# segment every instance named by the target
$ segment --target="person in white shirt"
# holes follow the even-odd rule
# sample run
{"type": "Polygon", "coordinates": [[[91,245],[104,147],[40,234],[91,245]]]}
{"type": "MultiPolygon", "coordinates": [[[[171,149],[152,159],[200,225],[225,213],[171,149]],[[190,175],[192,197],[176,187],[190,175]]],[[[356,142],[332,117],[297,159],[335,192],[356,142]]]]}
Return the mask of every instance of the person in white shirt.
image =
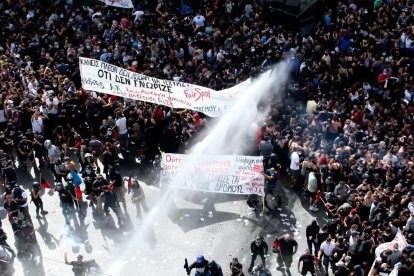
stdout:
{"type": "Polygon", "coordinates": [[[42,134],[43,132],[43,121],[41,117],[39,115],[40,112],[38,111],[36,111],[32,117],[31,121],[32,123],[32,129],[33,133],[37,133],[42,134]]]}
{"type": "Polygon", "coordinates": [[[124,115],[120,112],[118,113],[117,114],[117,119],[115,123],[116,126],[118,130],[119,136],[119,141],[121,145],[122,146],[126,148],[128,147],[128,132],[127,121],[124,115]]]}
{"type": "Polygon", "coordinates": [[[332,261],[332,257],[334,252],[335,246],[334,242],[332,241],[331,237],[329,237],[323,242],[322,242],[319,253],[319,260],[322,260],[326,273],[327,272],[329,268],[329,265],[332,261]]]}
{"type": "Polygon", "coordinates": [[[296,187],[298,178],[300,173],[300,159],[298,151],[300,149],[299,147],[295,147],[293,150],[293,151],[290,158],[291,160],[290,166],[291,180],[291,184],[292,188],[295,187],[296,187]]]}
{"type": "Polygon", "coordinates": [[[36,80],[35,76],[31,76],[33,77],[30,79],[28,83],[28,87],[29,93],[32,97],[37,95],[37,90],[39,87],[38,81],[36,80]]]}
{"type": "Polygon", "coordinates": [[[13,196],[19,208],[19,210],[23,215],[25,220],[27,220],[31,221],[31,219],[28,208],[29,203],[28,200],[29,194],[24,190],[20,187],[18,186],[13,189],[13,196]]]}
{"type": "Polygon", "coordinates": [[[133,14],[135,16],[134,21],[135,22],[139,20],[144,14],[144,11],[140,10],[136,10],[133,14]]]}
{"type": "Polygon", "coordinates": [[[391,162],[393,166],[394,165],[398,162],[398,158],[397,156],[392,154],[390,150],[383,158],[383,161],[386,162],[391,162]]]}
{"type": "Polygon", "coordinates": [[[197,13],[197,14],[193,19],[194,28],[196,29],[204,27],[205,23],[205,19],[206,20],[204,16],[199,13],[197,13]]]}
{"type": "Polygon", "coordinates": [[[412,196],[411,201],[408,205],[408,208],[411,213],[414,213],[414,196],[413,198],[412,196]]]}
{"type": "Polygon", "coordinates": [[[48,113],[51,115],[56,115],[58,114],[58,110],[59,100],[55,96],[53,92],[51,92],[48,97],[45,101],[48,109],[48,113]]]}
{"type": "Polygon", "coordinates": [[[53,92],[50,92],[48,98],[45,100],[47,108],[48,114],[48,118],[49,118],[51,123],[51,127],[54,128],[57,126],[58,120],[58,114],[59,110],[58,109],[59,101],[57,97],[56,98],[53,92]]]}

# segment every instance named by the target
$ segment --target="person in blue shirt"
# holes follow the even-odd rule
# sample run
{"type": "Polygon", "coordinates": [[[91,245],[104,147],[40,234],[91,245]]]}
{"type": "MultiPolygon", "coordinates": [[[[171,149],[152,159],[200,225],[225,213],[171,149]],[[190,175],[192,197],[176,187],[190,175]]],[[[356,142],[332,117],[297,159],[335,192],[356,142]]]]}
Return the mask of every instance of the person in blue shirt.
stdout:
{"type": "Polygon", "coordinates": [[[123,220],[119,211],[116,204],[117,198],[116,194],[107,186],[104,186],[103,188],[104,204],[104,211],[107,216],[109,215],[109,208],[111,208],[117,217],[118,219],[118,225],[121,227],[123,224],[123,220]]]}
{"type": "MultiPolygon", "coordinates": [[[[266,170],[263,174],[265,178],[266,182],[265,187],[265,198],[267,194],[271,194],[272,196],[272,200],[275,200],[277,197],[279,207],[281,204],[281,196],[280,198],[281,193],[279,181],[279,177],[278,172],[274,167],[270,167],[272,168],[266,170]]],[[[265,199],[265,207],[269,208],[270,209],[266,201],[265,199]]]]}

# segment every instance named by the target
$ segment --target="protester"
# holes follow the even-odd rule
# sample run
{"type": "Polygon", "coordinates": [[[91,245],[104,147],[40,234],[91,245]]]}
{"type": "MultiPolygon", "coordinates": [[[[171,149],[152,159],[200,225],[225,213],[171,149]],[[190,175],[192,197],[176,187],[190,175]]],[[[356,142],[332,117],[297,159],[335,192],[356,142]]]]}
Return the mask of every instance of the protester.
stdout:
{"type": "Polygon", "coordinates": [[[261,264],[259,264],[253,268],[251,275],[256,276],[270,276],[272,275],[270,271],[264,267],[264,265],[260,263],[261,264]]]}
{"type": "Polygon", "coordinates": [[[322,242],[319,253],[319,260],[321,260],[323,265],[325,269],[325,273],[328,274],[329,272],[329,265],[332,264],[332,261],[335,248],[335,245],[330,237],[329,237],[325,240],[327,241],[322,242]]]}
{"type": "Polygon", "coordinates": [[[252,257],[251,258],[251,262],[249,267],[248,270],[249,274],[251,272],[254,266],[254,263],[258,255],[260,257],[264,266],[266,262],[266,258],[268,254],[268,246],[264,240],[264,238],[260,236],[257,236],[253,242],[251,243],[250,248],[252,257]]]}
{"type": "Polygon", "coordinates": [[[296,254],[298,247],[297,241],[293,239],[290,234],[286,234],[281,237],[275,240],[273,244],[274,250],[275,248],[275,253],[277,253],[277,258],[278,268],[282,268],[285,267],[287,271],[289,271],[292,263],[294,253],[295,254],[296,254]]]}
{"type": "Polygon", "coordinates": [[[315,256],[312,255],[310,249],[306,249],[304,254],[299,258],[298,265],[298,272],[302,275],[307,275],[308,273],[309,272],[312,276],[316,275],[315,273],[318,269],[317,265],[315,261],[315,256]],[[301,262],[302,264],[302,269],[301,266],[301,262]]]}
{"type": "Polygon", "coordinates": [[[41,187],[39,183],[37,182],[33,182],[32,186],[31,195],[32,200],[34,203],[36,207],[36,218],[41,218],[40,214],[45,215],[49,213],[43,209],[43,200],[42,200],[40,191],[41,187]]]}
{"type": "Polygon", "coordinates": [[[79,254],[76,261],[70,261],[69,263],[67,256],[67,252],[65,252],[64,255],[64,260],[65,264],[73,266],[72,267],[72,271],[73,271],[75,276],[80,276],[87,275],[89,272],[91,264],[89,261],[83,261],[83,256],[79,254]]]}
{"type": "Polygon", "coordinates": [[[145,195],[143,189],[138,180],[138,179],[135,178],[131,180],[130,192],[131,190],[131,199],[134,204],[136,207],[137,214],[136,217],[140,219],[142,219],[142,218],[141,207],[146,214],[149,210],[146,201],[145,195]]]}
{"type": "MultiPolygon", "coordinates": [[[[11,191],[19,180],[18,172],[27,160],[35,167],[46,163],[57,182],[64,182],[66,172],[58,167],[73,148],[77,154],[73,161],[80,163],[82,173],[88,165],[98,174],[102,173],[99,164],[104,164],[104,174],[109,174],[108,165],[116,163],[111,144],[117,139],[123,154],[139,155],[143,165],[152,163],[161,150],[168,152],[184,152],[191,140],[206,127],[208,120],[202,113],[177,110],[144,102],[83,90],[79,73],[79,57],[90,57],[153,77],[201,85],[216,90],[230,87],[265,70],[284,58],[291,64],[289,83],[283,96],[269,98],[269,111],[263,124],[252,131],[250,138],[260,133],[255,148],[250,151],[269,159],[273,152],[281,163],[283,172],[288,172],[293,189],[306,188],[311,210],[317,212],[317,206],[326,210],[329,218],[323,231],[319,233],[317,243],[322,245],[329,237],[340,246],[335,250],[347,252],[353,264],[368,272],[375,258],[374,249],[384,242],[392,241],[399,230],[408,243],[413,235],[414,127],[414,100],[413,19],[411,1],[322,1],[323,17],[316,16],[315,30],[298,33],[285,24],[272,26],[267,20],[268,1],[193,1],[184,7],[179,7],[178,2],[133,1],[140,6],[132,12],[108,7],[100,3],[78,8],[73,1],[33,1],[1,1],[0,6],[1,33],[0,50],[0,151],[1,167],[5,185],[11,191]]],[[[21,212],[27,217],[27,199],[17,191],[4,201],[11,220],[21,212]]],[[[391,261],[401,262],[400,275],[411,275],[414,269],[411,261],[412,247],[407,247],[391,261]]],[[[95,180],[85,189],[95,197],[97,213],[102,213],[102,188],[108,184],[95,180]]],[[[74,205],[73,195],[56,184],[64,210],[74,205]]],[[[347,267],[344,260],[333,264],[333,270],[353,269],[347,267]]],[[[284,173],[277,178],[284,179],[284,173]]]]}

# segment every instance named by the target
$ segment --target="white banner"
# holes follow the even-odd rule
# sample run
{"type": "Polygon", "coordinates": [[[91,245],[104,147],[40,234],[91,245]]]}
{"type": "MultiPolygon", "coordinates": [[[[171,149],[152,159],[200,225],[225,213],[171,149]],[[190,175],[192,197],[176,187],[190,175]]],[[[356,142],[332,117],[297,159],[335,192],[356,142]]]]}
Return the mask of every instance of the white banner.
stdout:
{"type": "Polygon", "coordinates": [[[394,268],[390,274],[388,275],[391,276],[398,276],[399,272],[398,274],[398,269],[399,268],[395,267],[394,268]]]}
{"type": "Polygon", "coordinates": [[[250,85],[250,79],[243,82],[236,86],[226,90],[218,91],[204,87],[170,80],[163,80],[130,71],[98,60],[80,57],[79,62],[82,85],[84,89],[128,98],[141,101],[149,102],[176,108],[188,109],[201,112],[209,116],[214,117],[222,115],[230,106],[234,98],[238,97],[239,93],[239,89],[246,88],[250,85]]]}
{"type": "Polygon", "coordinates": [[[398,244],[398,248],[399,250],[403,250],[407,245],[407,243],[404,236],[402,234],[400,230],[398,228],[398,231],[394,239],[390,242],[385,243],[381,244],[375,249],[375,253],[378,258],[382,252],[387,249],[393,250],[394,245],[397,244],[398,244]]]}
{"type": "Polygon", "coordinates": [[[264,196],[264,177],[261,173],[263,170],[263,157],[259,156],[240,156],[236,155],[206,156],[192,163],[190,169],[186,169],[186,171],[177,173],[177,170],[190,158],[188,155],[180,154],[163,153],[161,164],[162,169],[161,178],[161,185],[171,185],[177,188],[207,192],[217,193],[238,194],[248,195],[253,194],[264,196]]]}
{"type": "Polygon", "coordinates": [[[107,5],[116,7],[125,8],[134,8],[132,1],[133,0],[98,0],[102,2],[103,2],[107,5]]]}

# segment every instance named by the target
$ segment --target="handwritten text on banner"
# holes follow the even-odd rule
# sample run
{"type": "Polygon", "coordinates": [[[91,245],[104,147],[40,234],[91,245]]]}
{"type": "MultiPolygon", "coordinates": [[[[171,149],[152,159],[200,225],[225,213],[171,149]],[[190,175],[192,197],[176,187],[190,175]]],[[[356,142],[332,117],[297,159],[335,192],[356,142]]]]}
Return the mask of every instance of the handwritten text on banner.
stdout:
{"type": "Polygon", "coordinates": [[[259,156],[240,156],[236,155],[232,156],[228,155],[218,156],[205,156],[190,165],[190,169],[181,170],[178,174],[178,169],[189,159],[188,155],[164,153],[162,156],[162,161],[161,165],[163,170],[161,175],[161,185],[173,185],[178,188],[216,193],[241,194],[251,194],[264,195],[264,178],[261,173],[263,170],[263,158],[259,156]]]}
{"type": "Polygon", "coordinates": [[[238,88],[247,89],[251,81],[250,79],[236,86],[237,88],[232,88],[219,91],[196,85],[176,81],[159,79],[151,77],[121,68],[98,60],[80,57],[79,61],[82,84],[84,89],[128,98],[135,100],[144,101],[177,108],[189,109],[200,112],[212,117],[217,117],[221,115],[230,108],[234,98],[238,97],[240,92],[238,88]]]}

